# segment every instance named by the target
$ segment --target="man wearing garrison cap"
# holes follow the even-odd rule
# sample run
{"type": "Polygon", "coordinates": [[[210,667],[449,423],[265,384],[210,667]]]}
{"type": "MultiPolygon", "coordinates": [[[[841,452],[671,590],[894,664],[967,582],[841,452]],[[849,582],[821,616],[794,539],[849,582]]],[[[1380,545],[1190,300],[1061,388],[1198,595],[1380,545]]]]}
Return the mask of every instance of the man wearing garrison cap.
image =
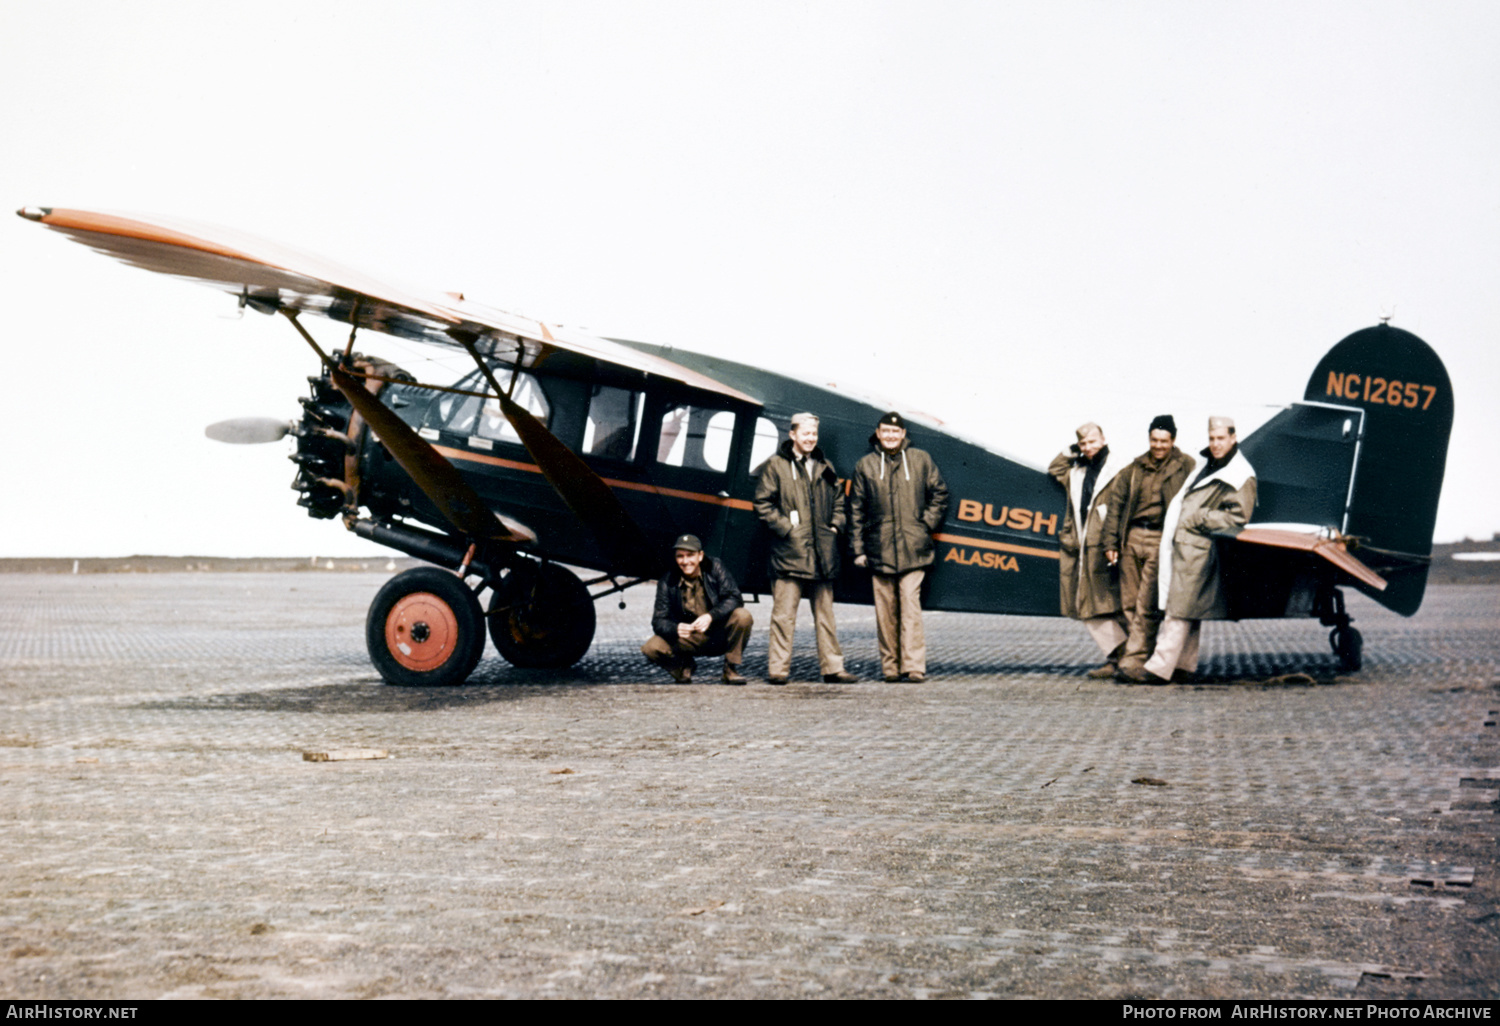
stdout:
{"type": "Polygon", "coordinates": [[[857,462],[850,488],[851,544],[855,565],[871,569],[879,651],[885,681],[923,682],[926,678],[926,651],[920,601],[926,569],[934,560],[933,534],[943,522],[948,502],[948,489],[932,458],[924,451],[908,446],[906,421],[896,411],[882,415],[870,440],[872,450],[857,462]]]}
{"type": "Polygon", "coordinates": [[[1118,461],[1111,462],[1102,427],[1088,422],[1076,429],[1077,442],[1054,458],[1047,471],[1067,493],[1067,511],[1059,538],[1060,594],[1061,614],[1082,621],[1105,657],[1106,663],[1088,672],[1090,678],[1107,679],[1115,675],[1127,636],[1126,620],[1122,612],[1118,582],[1105,554],[1104,522],[1113,504],[1118,461]]]}
{"type": "Polygon", "coordinates": [[[1107,561],[1118,568],[1121,602],[1128,625],[1127,645],[1118,663],[1118,678],[1129,680],[1139,675],[1153,650],[1162,616],[1157,594],[1160,544],[1167,507],[1186,481],[1196,461],[1176,447],[1177,428],[1172,415],[1161,415],[1152,420],[1148,432],[1148,451],[1138,457],[1121,472],[1104,526],[1103,535],[1107,561]]]}
{"type": "Polygon", "coordinates": [[[859,678],[844,668],[844,655],[837,636],[833,598],[834,584],[840,575],[840,534],[847,528],[844,497],[839,476],[819,444],[819,418],[808,411],[791,417],[789,436],[760,468],[753,504],[759,518],[774,537],[771,554],[772,602],[768,655],[768,684],[784,685],[789,679],[797,611],[805,593],[812,608],[820,670],[825,683],[855,683],[859,678]]]}
{"type": "Polygon", "coordinates": [[[1204,619],[1222,619],[1228,616],[1227,600],[1221,586],[1215,534],[1235,534],[1247,524],[1256,505],[1257,483],[1254,469],[1238,448],[1233,419],[1217,416],[1209,418],[1209,445],[1201,454],[1207,461],[1167,507],[1161,544],[1158,595],[1165,615],[1153,653],[1141,673],[1129,675],[1140,682],[1161,683],[1193,676],[1197,665],[1200,622],[1204,619]]]}

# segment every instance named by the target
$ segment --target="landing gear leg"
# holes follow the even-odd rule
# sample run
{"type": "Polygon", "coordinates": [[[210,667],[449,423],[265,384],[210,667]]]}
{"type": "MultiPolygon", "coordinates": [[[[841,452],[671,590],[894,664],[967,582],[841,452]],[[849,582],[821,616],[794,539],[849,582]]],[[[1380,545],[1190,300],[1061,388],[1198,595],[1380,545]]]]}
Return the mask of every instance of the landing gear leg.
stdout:
{"type": "Polygon", "coordinates": [[[1340,661],[1340,669],[1344,672],[1356,672],[1362,668],[1362,636],[1358,630],[1352,627],[1353,618],[1347,613],[1342,592],[1338,589],[1332,589],[1329,603],[1325,608],[1319,621],[1325,626],[1333,626],[1328,639],[1333,651],[1340,661]]]}

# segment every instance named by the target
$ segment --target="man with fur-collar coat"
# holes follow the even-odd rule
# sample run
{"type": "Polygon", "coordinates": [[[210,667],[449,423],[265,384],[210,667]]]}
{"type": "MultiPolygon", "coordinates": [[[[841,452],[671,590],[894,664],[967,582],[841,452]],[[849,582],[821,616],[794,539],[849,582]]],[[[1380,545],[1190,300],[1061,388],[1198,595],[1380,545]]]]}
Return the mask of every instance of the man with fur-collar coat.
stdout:
{"type": "Polygon", "coordinates": [[[1082,621],[1106,659],[1105,664],[1088,672],[1088,676],[1095,679],[1113,678],[1127,637],[1127,622],[1122,610],[1117,577],[1107,558],[1103,529],[1112,499],[1118,466],[1112,464],[1102,428],[1091,422],[1076,429],[1077,443],[1058,455],[1049,466],[1048,472],[1068,493],[1068,506],[1060,539],[1060,594],[1062,615],[1082,621]]]}
{"type": "Polygon", "coordinates": [[[1256,505],[1257,485],[1254,468],[1238,449],[1233,419],[1218,416],[1209,418],[1209,446],[1201,454],[1207,462],[1169,505],[1164,523],[1160,557],[1159,598],[1165,615],[1155,650],[1142,673],[1128,675],[1133,679],[1154,683],[1168,683],[1175,672],[1190,676],[1197,668],[1201,620],[1227,618],[1228,608],[1220,577],[1215,532],[1236,533],[1248,523],[1256,505]]]}

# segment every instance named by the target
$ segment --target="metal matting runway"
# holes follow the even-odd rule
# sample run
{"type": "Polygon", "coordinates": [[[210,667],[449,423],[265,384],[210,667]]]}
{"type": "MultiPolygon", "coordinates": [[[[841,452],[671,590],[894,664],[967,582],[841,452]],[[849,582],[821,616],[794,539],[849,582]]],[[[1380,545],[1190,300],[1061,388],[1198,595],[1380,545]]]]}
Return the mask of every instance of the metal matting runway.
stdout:
{"type": "MultiPolygon", "coordinates": [[[[599,603],[600,631],[587,660],[565,674],[514,671],[491,652],[467,687],[401,690],[378,681],[363,650],[363,615],[384,574],[0,574],[0,989],[14,998],[289,997],[1464,997],[1499,997],[1500,587],[1436,587],[1411,621],[1351,599],[1365,642],[1366,670],[1339,677],[1322,628],[1310,621],[1205,625],[1206,685],[1133,688],[1084,678],[1097,656],[1077,623],[942,613],[927,617],[933,679],[924,685],[819,683],[805,609],[792,686],[712,687],[718,661],[703,661],[700,684],[680,688],[641,660],[651,589],[599,603]],[[385,749],[383,760],[307,763],[303,751],[385,749]],[[1255,683],[1307,671],[1320,683],[1299,686],[1255,683]]],[[[873,682],[877,670],[870,610],[839,606],[840,635],[851,668],[873,682]]],[[[763,679],[765,602],[745,667],[763,679]]]]}

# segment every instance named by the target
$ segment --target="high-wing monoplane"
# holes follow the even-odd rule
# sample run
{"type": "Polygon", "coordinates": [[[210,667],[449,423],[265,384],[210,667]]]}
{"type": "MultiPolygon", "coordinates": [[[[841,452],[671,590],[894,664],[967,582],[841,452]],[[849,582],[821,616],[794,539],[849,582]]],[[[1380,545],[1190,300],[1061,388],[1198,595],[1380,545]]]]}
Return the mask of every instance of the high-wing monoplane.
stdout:
{"type": "MultiPolygon", "coordinates": [[[[820,443],[837,467],[854,466],[883,407],[773,371],[703,355],[570,331],[448,295],[414,295],[350,269],[240,233],[167,219],[34,207],[19,214],[133,266],[213,285],[254,311],[283,317],[315,353],[319,366],[296,422],[234,421],[210,427],[210,435],[233,442],[295,437],[298,503],[313,517],[340,521],[354,533],[432,564],[395,575],[378,593],[367,616],[366,641],[383,679],[405,685],[461,684],[481,659],[486,629],[503,657],[520,667],[567,667],[585,656],[595,632],[594,601],[662,572],[674,537],[693,532],[723,559],[747,592],[767,591],[763,535],[752,505],[756,467],[775,450],[790,414],[806,409],[821,414],[820,443]],[[461,350],[474,370],[452,384],[421,383],[396,364],[355,351],[361,330],[461,350]],[[323,316],[352,329],[342,351],[319,345],[300,318],[323,316]]],[[[1349,586],[1406,616],[1422,602],[1453,411],[1453,393],[1443,362],[1419,337],[1383,323],[1351,334],[1328,351],[1313,371],[1304,395],[1240,442],[1259,475],[1259,503],[1249,528],[1218,540],[1233,618],[1318,617],[1345,669],[1359,668],[1362,648],[1340,590],[1349,586]]],[[[946,431],[919,413],[909,413],[910,437],[941,466],[953,495],[923,602],[928,609],[1057,616],[1059,542],[1067,497],[1045,473],[946,431]]],[[[837,586],[839,601],[870,603],[870,578],[851,567],[837,586]]]]}

